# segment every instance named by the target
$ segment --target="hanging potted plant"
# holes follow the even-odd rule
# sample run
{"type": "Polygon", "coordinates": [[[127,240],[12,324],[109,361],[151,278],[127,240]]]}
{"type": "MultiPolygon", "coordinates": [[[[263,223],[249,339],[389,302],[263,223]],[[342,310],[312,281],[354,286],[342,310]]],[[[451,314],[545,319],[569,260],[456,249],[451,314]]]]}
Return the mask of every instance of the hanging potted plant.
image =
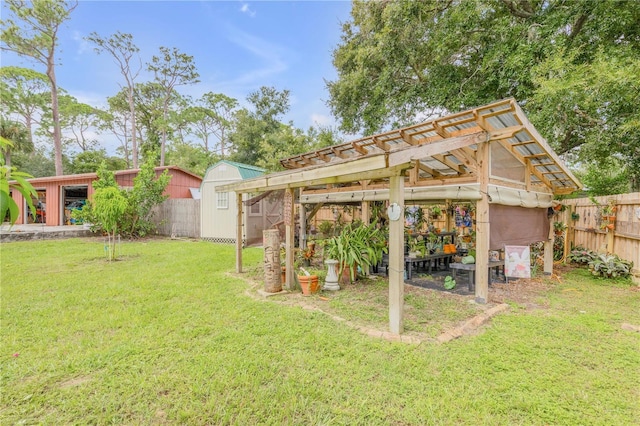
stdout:
{"type": "Polygon", "coordinates": [[[562,235],[565,230],[567,229],[567,225],[563,222],[554,222],[553,226],[555,235],[562,235]]]}

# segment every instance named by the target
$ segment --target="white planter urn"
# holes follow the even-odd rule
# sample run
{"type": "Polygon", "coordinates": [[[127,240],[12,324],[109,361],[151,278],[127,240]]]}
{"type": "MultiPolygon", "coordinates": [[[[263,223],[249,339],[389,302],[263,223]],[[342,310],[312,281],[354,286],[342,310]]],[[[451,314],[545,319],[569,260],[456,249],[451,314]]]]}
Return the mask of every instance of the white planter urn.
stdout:
{"type": "Polygon", "coordinates": [[[325,279],[325,283],[322,289],[324,290],[335,291],[340,290],[340,287],[338,283],[338,277],[336,271],[336,265],[339,263],[338,260],[333,259],[329,259],[324,262],[328,266],[327,275],[325,279]]]}

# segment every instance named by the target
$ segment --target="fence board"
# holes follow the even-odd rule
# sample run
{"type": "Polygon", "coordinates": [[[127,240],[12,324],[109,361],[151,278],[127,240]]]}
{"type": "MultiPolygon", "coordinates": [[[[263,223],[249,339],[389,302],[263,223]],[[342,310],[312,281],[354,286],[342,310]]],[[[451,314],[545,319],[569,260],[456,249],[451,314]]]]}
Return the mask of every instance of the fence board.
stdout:
{"type": "Polygon", "coordinates": [[[599,207],[588,198],[562,200],[562,204],[574,206],[574,211],[581,217],[576,221],[572,221],[569,211],[562,212],[554,221],[563,221],[567,223],[572,223],[574,235],[574,244],[595,251],[604,251],[615,254],[624,259],[634,261],[634,275],[640,275],[640,192],[593,198],[601,205],[606,205],[610,200],[614,200],[617,207],[615,226],[612,239],[607,231],[600,229],[602,222],[598,213],[599,207]]]}
{"type": "Polygon", "coordinates": [[[200,238],[200,200],[188,199],[168,199],[154,209],[155,214],[153,220],[157,227],[158,233],[161,235],[176,237],[200,238]]]}

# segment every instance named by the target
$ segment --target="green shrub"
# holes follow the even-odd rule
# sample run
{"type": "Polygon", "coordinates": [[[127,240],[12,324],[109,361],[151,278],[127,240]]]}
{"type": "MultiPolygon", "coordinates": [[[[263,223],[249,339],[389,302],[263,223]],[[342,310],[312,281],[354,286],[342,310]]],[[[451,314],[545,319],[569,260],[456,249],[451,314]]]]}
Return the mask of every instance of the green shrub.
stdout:
{"type": "Polygon", "coordinates": [[[629,276],[634,262],[627,261],[616,255],[610,254],[601,254],[589,262],[589,269],[593,275],[609,278],[614,278],[618,277],[625,278],[629,276]]]}
{"type": "Polygon", "coordinates": [[[581,247],[577,247],[572,251],[567,258],[567,262],[568,261],[572,263],[576,263],[582,265],[587,265],[598,256],[596,252],[581,247]]]}

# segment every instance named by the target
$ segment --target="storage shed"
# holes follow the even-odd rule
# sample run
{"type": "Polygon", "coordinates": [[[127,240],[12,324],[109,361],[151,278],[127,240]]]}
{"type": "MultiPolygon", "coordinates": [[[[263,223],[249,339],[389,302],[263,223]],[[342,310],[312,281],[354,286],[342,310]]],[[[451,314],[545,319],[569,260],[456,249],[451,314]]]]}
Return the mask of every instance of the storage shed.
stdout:
{"type": "MultiPolygon", "coordinates": [[[[70,209],[80,207],[94,192],[92,183],[98,179],[96,172],[73,175],[53,176],[29,179],[29,181],[37,191],[38,198],[33,200],[37,210],[35,221],[51,226],[70,224],[70,209]]],[[[192,198],[192,189],[198,189],[203,179],[192,173],[175,166],[155,167],[157,177],[166,169],[171,177],[165,193],[170,199],[183,198],[192,198]]],[[[114,171],[116,182],[122,187],[133,187],[133,179],[137,176],[139,169],[114,171]]],[[[34,217],[24,214],[27,210],[26,202],[18,191],[12,191],[12,196],[21,210],[17,223],[22,224],[33,223],[34,217]]]]}
{"type": "MultiPolygon", "coordinates": [[[[264,169],[255,166],[223,160],[208,168],[201,184],[201,238],[210,241],[220,243],[235,243],[237,239],[236,226],[238,222],[238,211],[236,193],[227,191],[216,191],[218,186],[258,177],[265,173],[264,169]]],[[[256,244],[262,241],[262,231],[275,226],[282,221],[282,191],[253,198],[247,193],[243,194],[243,201],[246,206],[241,222],[243,224],[242,243],[248,245],[256,244]]]]}

